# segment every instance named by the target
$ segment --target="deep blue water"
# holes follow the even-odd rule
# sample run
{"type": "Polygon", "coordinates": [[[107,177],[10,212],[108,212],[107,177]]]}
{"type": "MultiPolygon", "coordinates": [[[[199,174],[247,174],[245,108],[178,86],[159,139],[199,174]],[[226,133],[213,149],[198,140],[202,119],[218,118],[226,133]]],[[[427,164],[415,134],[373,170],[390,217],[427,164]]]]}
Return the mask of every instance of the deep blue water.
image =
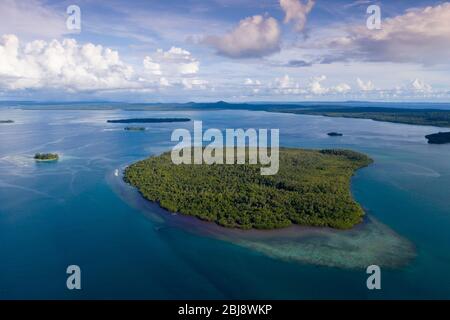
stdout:
{"type": "Polygon", "coordinates": [[[368,120],[332,118],[248,111],[170,112],[96,111],[56,111],[1,109],[0,119],[13,119],[17,123],[0,125],[0,298],[272,298],[276,299],[333,298],[450,298],[450,145],[427,145],[424,135],[442,130],[438,128],[385,123],[368,120]],[[166,221],[155,206],[140,206],[128,200],[133,190],[124,186],[114,172],[135,161],[171,149],[170,135],[173,129],[181,127],[191,129],[192,123],[175,123],[149,124],[146,132],[127,132],[121,129],[126,125],[105,123],[107,119],[129,117],[187,117],[203,121],[204,127],[225,128],[280,128],[281,146],[310,148],[343,147],[365,152],[375,159],[375,164],[358,172],[353,180],[352,189],[356,198],[370,215],[412,243],[417,256],[405,266],[382,270],[382,291],[367,291],[365,270],[330,267],[285,260],[215,237],[205,235],[166,221]],[[82,291],[66,290],[66,267],[72,264],[80,265],[82,272],[82,291]],[[32,158],[35,152],[58,152],[62,159],[56,163],[35,163],[32,158]],[[344,132],[343,138],[330,138],[325,134],[331,131],[344,132]]]}

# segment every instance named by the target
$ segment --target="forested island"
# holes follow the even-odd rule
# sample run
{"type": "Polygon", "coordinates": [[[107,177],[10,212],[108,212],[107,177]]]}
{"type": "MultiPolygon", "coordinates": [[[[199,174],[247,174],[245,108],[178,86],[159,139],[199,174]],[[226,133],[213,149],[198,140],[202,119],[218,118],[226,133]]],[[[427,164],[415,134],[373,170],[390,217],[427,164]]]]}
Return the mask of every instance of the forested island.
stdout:
{"type": "Polygon", "coordinates": [[[450,132],[440,132],[434,134],[426,135],[425,138],[428,139],[428,143],[431,144],[441,144],[450,143],[450,132]]]}
{"type": "Polygon", "coordinates": [[[330,132],[326,134],[331,137],[340,137],[344,135],[342,133],[334,132],[330,132]]]}
{"type": "Polygon", "coordinates": [[[13,123],[15,122],[12,120],[0,120],[0,124],[4,124],[13,123]]]}
{"type": "Polygon", "coordinates": [[[124,130],[127,131],[144,131],[147,129],[144,127],[125,127],[124,130]]]}
{"type": "Polygon", "coordinates": [[[59,155],[55,153],[36,153],[34,157],[35,160],[38,161],[56,161],[59,159],[59,155]]]}
{"type": "Polygon", "coordinates": [[[126,168],[124,178],[126,182],[136,187],[145,198],[170,211],[192,216],[227,227],[246,229],[270,229],[287,227],[293,224],[347,229],[361,222],[364,214],[363,210],[353,198],[350,191],[350,179],[356,170],[372,163],[372,159],[362,153],[346,150],[311,150],[280,148],[280,168],[278,174],[270,176],[260,175],[260,165],[247,164],[235,165],[218,164],[208,165],[183,164],[177,165],[173,164],[169,152],[133,164],[126,168]]]}
{"type": "Polygon", "coordinates": [[[111,120],[107,120],[108,123],[164,123],[183,122],[188,122],[192,120],[188,118],[133,118],[131,119],[125,119],[111,120]]]}

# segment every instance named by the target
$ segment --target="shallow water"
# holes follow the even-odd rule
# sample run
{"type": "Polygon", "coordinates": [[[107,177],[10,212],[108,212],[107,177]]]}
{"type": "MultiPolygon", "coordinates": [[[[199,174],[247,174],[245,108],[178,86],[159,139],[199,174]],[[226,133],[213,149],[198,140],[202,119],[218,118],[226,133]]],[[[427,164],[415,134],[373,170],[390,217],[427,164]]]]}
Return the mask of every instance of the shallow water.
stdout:
{"type": "Polygon", "coordinates": [[[0,298],[386,298],[450,298],[450,205],[450,145],[427,145],[424,135],[442,130],[438,128],[385,123],[359,119],[346,119],[246,111],[174,112],[92,111],[41,111],[0,109],[0,119],[14,119],[16,124],[0,124],[0,298]],[[125,125],[105,123],[107,119],[134,117],[185,117],[203,121],[204,128],[280,128],[281,146],[309,148],[343,147],[365,152],[376,160],[373,165],[358,172],[353,181],[352,190],[356,198],[369,213],[366,223],[348,232],[302,228],[262,234],[228,231],[185,217],[173,216],[137,197],[135,190],[123,184],[113,171],[135,161],[171,149],[170,135],[174,128],[191,128],[192,123],[174,123],[148,124],[146,132],[129,132],[121,130],[125,125]],[[369,263],[382,265],[382,291],[372,292],[367,290],[364,266],[369,263]],[[65,288],[66,266],[77,263],[82,269],[82,290],[76,293],[65,288]],[[35,163],[32,158],[34,152],[58,152],[62,159],[56,163],[35,163]],[[343,132],[345,137],[330,138],[325,134],[331,131],[343,132]]]}

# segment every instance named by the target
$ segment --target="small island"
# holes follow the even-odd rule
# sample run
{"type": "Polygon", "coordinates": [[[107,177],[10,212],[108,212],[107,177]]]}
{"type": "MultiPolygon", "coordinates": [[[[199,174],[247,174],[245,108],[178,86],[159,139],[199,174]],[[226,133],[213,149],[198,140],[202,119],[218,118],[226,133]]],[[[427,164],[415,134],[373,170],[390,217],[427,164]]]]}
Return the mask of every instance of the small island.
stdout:
{"type": "Polygon", "coordinates": [[[35,160],[38,161],[46,162],[55,161],[59,160],[59,155],[55,153],[36,153],[34,157],[35,160]]]}
{"type": "Polygon", "coordinates": [[[344,135],[342,133],[334,132],[330,132],[326,134],[331,137],[340,137],[344,135]]]}
{"type": "Polygon", "coordinates": [[[434,134],[426,135],[425,138],[428,139],[428,143],[431,144],[441,144],[450,143],[450,132],[440,132],[434,134]]]}
{"type": "Polygon", "coordinates": [[[144,131],[147,129],[144,127],[125,127],[124,130],[127,131],[144,131]]]}
{"type": "Polygon", "coordinates": [[[125,119],[111,120],[107,120],[108,123],[164,123],[183,122],[188,122],[192,120],[188,118],[133,118],[131,119],[125,119]]]}
{"type": "Polygon", "coordinates": [[[0,124],[7,124],[14,123],[14,121],[12,120],[0,120],[0,124]]]}
{"type": "Polygon", "coordinates": [[[279,153],[280,167],[278,174],[271,176],[264,176],[259,173],[261,165],[249,164],[234,165],[218,164],[211,165],[187,164],[176,165],[172,163],[170,152],[140,161],[127,167],[124,173],[124,180],[138,189],[142,196],[148,200],[155,202],[168,211],[196,217],[203,220],[214,222],[225,227],[245,229],[271,229],[287,227],[293,224],[347,229],[361,222],[364,215],[363,209],[352,197],[350,189],[350,181],[355,171],[372,163],[372,159],[365,155],[354,151],[334,149],[320,150],[312,150],[281,148],[279,153]]]}

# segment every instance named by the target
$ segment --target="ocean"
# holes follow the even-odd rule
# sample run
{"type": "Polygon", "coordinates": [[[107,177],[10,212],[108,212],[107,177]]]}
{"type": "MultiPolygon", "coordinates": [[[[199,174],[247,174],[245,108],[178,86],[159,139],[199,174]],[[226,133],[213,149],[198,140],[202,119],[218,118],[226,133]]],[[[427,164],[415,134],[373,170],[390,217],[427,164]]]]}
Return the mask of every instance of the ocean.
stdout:
{"type": "Polygon", "coordinates": [[[450,298],[450,145],[428,145],[424,136],[444,129],[434,127],[399,124],[360,119],[333,118],[258,111],[136,111],[112,110],[25,110],[1,106],[0,119],[13,119],[14,124],[0,124],[0,299],[198,299],[431,299],[450,298]],[[352,181],[352,194],[368,213],[365,222],[353,230],[341,231],[313,228],[292,228],[288,230],[261,232],[228,230],[190,218],[171,214],[144,200],[116,174],[135,161],[170,150],[175,143],[170,141],[171,132],[178,128],[192,129],[192,123],[145,123],[146,131],[134,132],[122,130],[127,125],[106,123],[108,119],[137,118],[141,117],[184,117],[203,121],[204,128],[255,128],[280,129],[280,145],[286,147],[315,148],[346,148],[366,153],[375,160],[374,164],[357,172],[352,181]],[[373,264],[381,266],[381,290],[367,290],[365,267],[373,264]],[[80,265],[82,290],[66,289],[66,268],[70,265],[80,265]],[[61,159],[55,163],[36,163],[32,156],[37,152],[57,152],[61,159]],[[328,137],[330,131],[342,132],[344,137],[328,137]]]}

